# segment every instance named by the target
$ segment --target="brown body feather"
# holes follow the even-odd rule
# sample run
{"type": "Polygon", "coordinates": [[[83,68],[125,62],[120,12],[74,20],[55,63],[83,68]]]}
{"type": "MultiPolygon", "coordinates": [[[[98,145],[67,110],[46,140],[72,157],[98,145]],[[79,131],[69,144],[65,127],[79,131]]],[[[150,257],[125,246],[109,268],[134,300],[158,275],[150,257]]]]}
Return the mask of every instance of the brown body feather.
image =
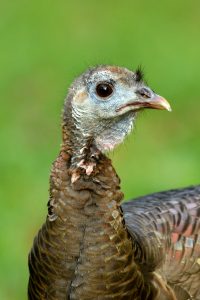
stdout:
{"type": "Polygon", "coordinates": [[[122,205],[123,214],[120,205],[122,194],[119,188],[119,179],[111,165],[111,161],[102,155],[92,179],[87,176],[82,176],[73,184],[71,184],[68,166],[68,156],[63,150],[52,168],[49,208],[49,215],[46,221],[35,240],[29,259],[30,276],[29,285],[29,299],[159,299],[176,299],[172,292],[173,288],[179,300],[189,299],[178,295],[192,295],[194,300],[200,299],[200,194],[200,187],[159,193],[126,203],[122,205]]]}
{"type": "Polygon", "coordinates": [[[141,274],[134,260],[132,242],[124,224],[120,206],[122,195],[119,188],[119,180],[108,159],[102,156],[96,169],[96,173],[91,180],[88,176],[83,176],[72,185],[71,178],[68,174],[68,161],[65,154],[62,152],[54,164],[51,176],[50,203],[50,214],[35,240],[29,259],[30,276],[29,285],[29,299],[108,299],[112,298],[119,299],[139,299],[138,290],[142,290],[143,282],[141,274]]]}

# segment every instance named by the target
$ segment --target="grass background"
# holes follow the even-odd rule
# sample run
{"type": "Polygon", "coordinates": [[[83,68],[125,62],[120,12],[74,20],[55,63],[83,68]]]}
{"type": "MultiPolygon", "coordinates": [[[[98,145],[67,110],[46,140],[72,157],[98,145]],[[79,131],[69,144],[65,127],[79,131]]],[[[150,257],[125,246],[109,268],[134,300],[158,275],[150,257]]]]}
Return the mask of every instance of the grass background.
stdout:
{"type": "Polygon", "coordinates": [[[157,0],[125,1],[66,1],[39,0],[29,1],[22,0],[10,1],[2,0],[0,6],[0,102],[0,203],[1,207],[0,228],[0,299],[9,300],[26,300],[27,278],[28,280],[27,257],[34,236],[45,219],[48,196],[48,181],[51,164],[58,152],[61,140],[60,127],[60,113],[67,88],[75,76],[85,70],[88,66],[105,63],[120,65],[133,69],[142,64],[149,84],[155,91],[169,99],[173,109],[172,113],[161,111],[149,111],[142,114],[138,120],[136,129],[124,145],[120,146],[111,156],[122,181],[122,186],[126,199],[140,195],[166,189],[200,183],[200,121],[199,117],[200,107],[200,37],[200,1],[161,1],[157,0]]]}

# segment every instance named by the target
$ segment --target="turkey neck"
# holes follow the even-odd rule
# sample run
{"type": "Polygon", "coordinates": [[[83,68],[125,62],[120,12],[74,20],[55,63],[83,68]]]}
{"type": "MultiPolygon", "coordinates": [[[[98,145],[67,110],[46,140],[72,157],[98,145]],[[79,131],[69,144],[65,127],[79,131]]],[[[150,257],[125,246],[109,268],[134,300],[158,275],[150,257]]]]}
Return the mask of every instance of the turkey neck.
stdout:
{"type": "Polygon", "coordinates": [[[50,194],[48,222],[55,228],[53,231],[58,233],[56,240],[58,241],[59,248],[63,249],[65,257],[67,263],[61,264],[62,272],[60,271],[64,276],[70,297],[70,299],[95,299],[101,295],[101,299],[110,299],[109,294],[118,299],[132,299],[136,294],[143,283],[133,257],[134,247],[125,226],[120,205],[123,195],[119,188],[120,181],[110,161],[107,157],[100,153],[96,162],[94,170],[90,176],[86,175],[85,172],[79,172],[79,178],[72,182],[72,161],[73,149],[71,148],[72,142],[66,127],[64,127],[63,135],[64,139],[60,154],[56,160],[53,166],[50,179],[50,194]]]}

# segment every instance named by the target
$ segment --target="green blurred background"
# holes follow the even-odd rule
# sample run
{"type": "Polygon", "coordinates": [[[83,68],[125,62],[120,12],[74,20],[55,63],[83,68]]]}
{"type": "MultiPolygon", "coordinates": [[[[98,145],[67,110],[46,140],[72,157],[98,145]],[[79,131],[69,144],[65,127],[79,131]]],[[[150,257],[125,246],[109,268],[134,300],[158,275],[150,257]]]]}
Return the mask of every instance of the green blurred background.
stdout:
{"type": "Polygon", "coordinates": [[[48,181],[51,164],[58,153],[61,141],[60,126],[60,113],[67,89],[72,80],[89,66],[105,63],[120,65],[134,70],[140,63],[144,68],[147,81],[152,88],[170,101],[173,109],[172,113],[161,111],[148,111],[139,117],[136,130],[127,140],[125,144],[116,149],[111,155],[117,170],[122,180],[122,186],[126,199],[144,194],[166,189],[200,183],[200,121],[199,117],[200,105],[200,1],[146,1],[67,1],[37,0],[33,1],[18,0],[14,1],[0,1],[0,102],[0,132],[1,138],[0,153],[0,196],[1,206],[0,229],[0,300],[25,300],[28,276],[27,257],[34,236],[45,219],[48,196],[48,181]]]}

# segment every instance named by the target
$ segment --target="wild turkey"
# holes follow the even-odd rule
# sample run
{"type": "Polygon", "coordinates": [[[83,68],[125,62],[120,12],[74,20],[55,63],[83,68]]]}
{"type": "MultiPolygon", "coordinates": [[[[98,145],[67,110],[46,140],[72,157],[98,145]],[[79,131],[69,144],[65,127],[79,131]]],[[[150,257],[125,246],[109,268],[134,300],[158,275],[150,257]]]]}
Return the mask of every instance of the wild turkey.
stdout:
{"type": "Polygon", "coordinates": [[[137,300],[156,299],[164,300],[171,299],[185,300],[190,299],[200,299],[200,187],[194,187],[183,190],[176,190],[154,194],[120,205],[123,195],[119,188],[120,181],[112,166],[111,161],[102,153],[114,148],[117,144],[121,143],[132,128],[138,111],[145,108],[170,109],[168,102],[163,98],[157,95],[144,83],[141,71],[132,72],[126,69],[112,66],[99,66],[85,72],[72,84],[64,107],[63,122],[63,141],[59,155],[53,165],[50,178],[50,198],[48,204],[48,216],[34,241],[33,247],[29,256],[29,266],[30,274],[28,292],[29,299],[133,299],[137,300]]]}

